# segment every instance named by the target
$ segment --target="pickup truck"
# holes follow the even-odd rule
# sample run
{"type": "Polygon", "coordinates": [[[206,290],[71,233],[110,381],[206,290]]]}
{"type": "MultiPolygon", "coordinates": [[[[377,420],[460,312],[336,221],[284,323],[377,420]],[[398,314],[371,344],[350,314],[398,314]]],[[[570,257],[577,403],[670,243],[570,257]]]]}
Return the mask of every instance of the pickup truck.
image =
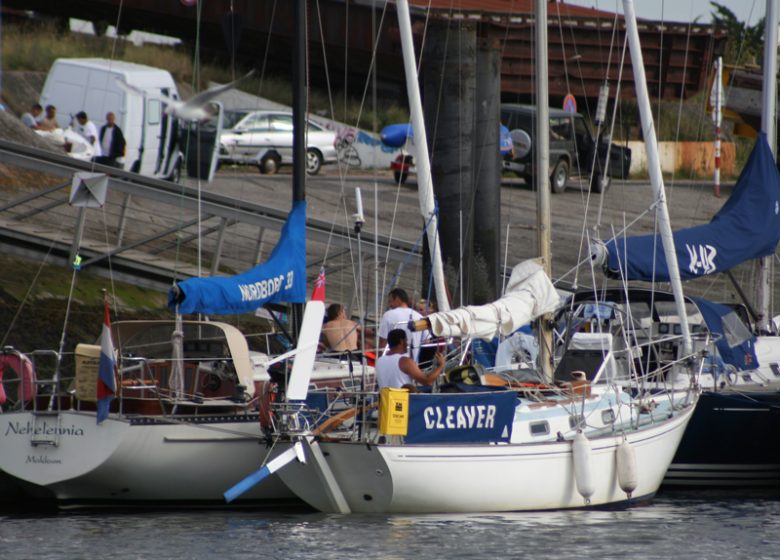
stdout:
{"type": "MultiPolygon", "coordinates": [[[[627,179],[631,158],[630,148],[608,143],[603,135],[597,141],[583,115],[550,108],[550,147],[549,152],[551,189],[555,194],[565,191],[569,177],[577,175],[590,179],[593,170],[590,188],[592,192],[601,193],[607,189],[613,178],[627,179]],[[594,159],[594,150],[597,150],[598,157],[594,159]],[[609,149],[609,159],[605,158],[609,149]]],[[[536,107],[531,105],[511,104],[501,104],[501,121],[509,130],[514,146],[514,156],[504,160],[504,168],[514,172],[528,182],[533,180],[533,149],[535,134],[536,107]]]]}

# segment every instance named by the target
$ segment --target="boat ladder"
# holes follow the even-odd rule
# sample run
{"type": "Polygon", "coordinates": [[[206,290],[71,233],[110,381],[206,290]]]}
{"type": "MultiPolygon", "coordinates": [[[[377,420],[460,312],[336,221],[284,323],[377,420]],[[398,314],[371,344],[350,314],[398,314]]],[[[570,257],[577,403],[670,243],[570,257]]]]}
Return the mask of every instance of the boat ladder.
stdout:
{"type": "Polygon", "coordinates": [[[30,442],[32,446],[47,445],[56,447],[59,445],[61,417],[57,411],[37,411],[33,413],[33,427],[30,442]]]}

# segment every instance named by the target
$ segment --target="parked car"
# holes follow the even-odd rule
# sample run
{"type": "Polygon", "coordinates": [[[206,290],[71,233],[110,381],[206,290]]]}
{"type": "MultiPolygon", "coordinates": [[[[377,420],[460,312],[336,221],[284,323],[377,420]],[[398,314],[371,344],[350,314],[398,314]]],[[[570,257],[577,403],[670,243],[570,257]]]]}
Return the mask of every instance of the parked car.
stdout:
{"type": "MultiPolygon", "coordinates": [[[[607,189],[613,178],[627,178],[631,159],[631,152],[630,148],[613,144],[609,146],[608,140],[602,135],[597,142],[584,116],[578,113],[572,113],[550,108],[550,144],[549,153],[551,190],[557,194],[565,190],[569,177],[579,175],[589,179],[594,163],[594,151],[597,147],[598,156],[595,160],[595,169],[590,186],[591,191],[600,193],[607,189]],[[608,168],[606,155],[609,147],[608,168]],[[607,174],[603,173],[607,166],[607,174]]],[[[533,149],[535,133],[536,106],[513,104],[501,104],[501,122],[508,127],[514,144],[515,154],[511,160],[505,160],[504,166],[529,182],[533,180],[533,149]]]]}
{"type": "MultiPolygon", "coordinates": [[[[292,165],[293,125],[292,113],[275,111],[227,110],[223,119],[224,128],[220,138],[219,157],[220,163],[256,164],[261,173],[275,173],[281,165],[292,165]]],[[[309,174],[318,174],[322,165],[337,162],[336,134],[309,120],[308,124],[306,169],[309,174]]]]}
{"type": "MultiPolygon", "coordinates": [[[[416,173],[416,168],[414,162],[414,157],[403,148],[408,140],[413,142],[413,132],[411,124],[396,124],[386,126],[380,133],[380,137],[383,143],[391,147],[402,147],[401,153],[392,161],[390,166],[393,173],[394,178],[397,183],[404,184],[408,177],[409,173],[416,173]]],[[[500,124],[499,145],[499,150],[500,154],[503,159],[512,158],[514,153],[514,145],[509,130],[504,126],[500,124]]]]}

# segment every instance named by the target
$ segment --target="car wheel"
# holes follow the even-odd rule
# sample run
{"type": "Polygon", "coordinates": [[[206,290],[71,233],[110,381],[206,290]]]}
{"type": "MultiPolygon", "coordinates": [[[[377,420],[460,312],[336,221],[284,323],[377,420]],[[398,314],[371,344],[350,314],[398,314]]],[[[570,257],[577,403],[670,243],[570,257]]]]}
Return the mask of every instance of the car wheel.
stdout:
{"type": "Polygon", "coordinates": [[[316,175],[320,171],[323,161],[322,156],[317,150],[313,149],[309,149],[307,152],[306,170],[308,174],[312,175],[316,175]]]}
{"type": "Polygon", "coordinates": [[[272,155],[268,155],[263,158],[258,165],[259,170],[261,174],[267,174],[272,175],[277,173],[279,169],[280,163],[279,159],[272,155]]]}
{"type": "Polygon", "coordinates": [[[552,192],[557,194],[565,191],[569,173],[569,166],[566,160],[562,159],[556,163],[550,178],[552,192]]]}
{"type": "Polygon", "coordinates": [[[591,184],[591,192],[599,194],[605,192],[611,183],[611,177],[609,176],[605,177],[603,181],[601,175],[598,173],[594,173],[593,178],[591,184]]]}
{"type": "Polygon", "coordinates": [[[404,184],[408,178],[408,174],[397,171],[395,171],[393,175],[396,183],[399,184],[404,184]]]}

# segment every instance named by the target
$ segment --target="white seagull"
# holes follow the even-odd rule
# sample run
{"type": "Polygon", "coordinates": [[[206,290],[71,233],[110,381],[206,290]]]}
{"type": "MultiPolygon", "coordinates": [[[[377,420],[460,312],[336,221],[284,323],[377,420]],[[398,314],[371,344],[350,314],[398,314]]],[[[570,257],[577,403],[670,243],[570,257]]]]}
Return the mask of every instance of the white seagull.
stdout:
{"type": "Polygon", "coordinates": [[[213,113],[208,105],[218,95],[233,88],[240,82],[250,77],[255,72],[253,70],[245,75],[230,83],[213,87],[199,93],[185,101],[160,94],[144,91],[117,78],[118,85],[125,90],[133,92],[151,99],[157,99],[166,105],[165,111],[166,114],[186,120],[204,120],[212,117],[213,113]]]}

